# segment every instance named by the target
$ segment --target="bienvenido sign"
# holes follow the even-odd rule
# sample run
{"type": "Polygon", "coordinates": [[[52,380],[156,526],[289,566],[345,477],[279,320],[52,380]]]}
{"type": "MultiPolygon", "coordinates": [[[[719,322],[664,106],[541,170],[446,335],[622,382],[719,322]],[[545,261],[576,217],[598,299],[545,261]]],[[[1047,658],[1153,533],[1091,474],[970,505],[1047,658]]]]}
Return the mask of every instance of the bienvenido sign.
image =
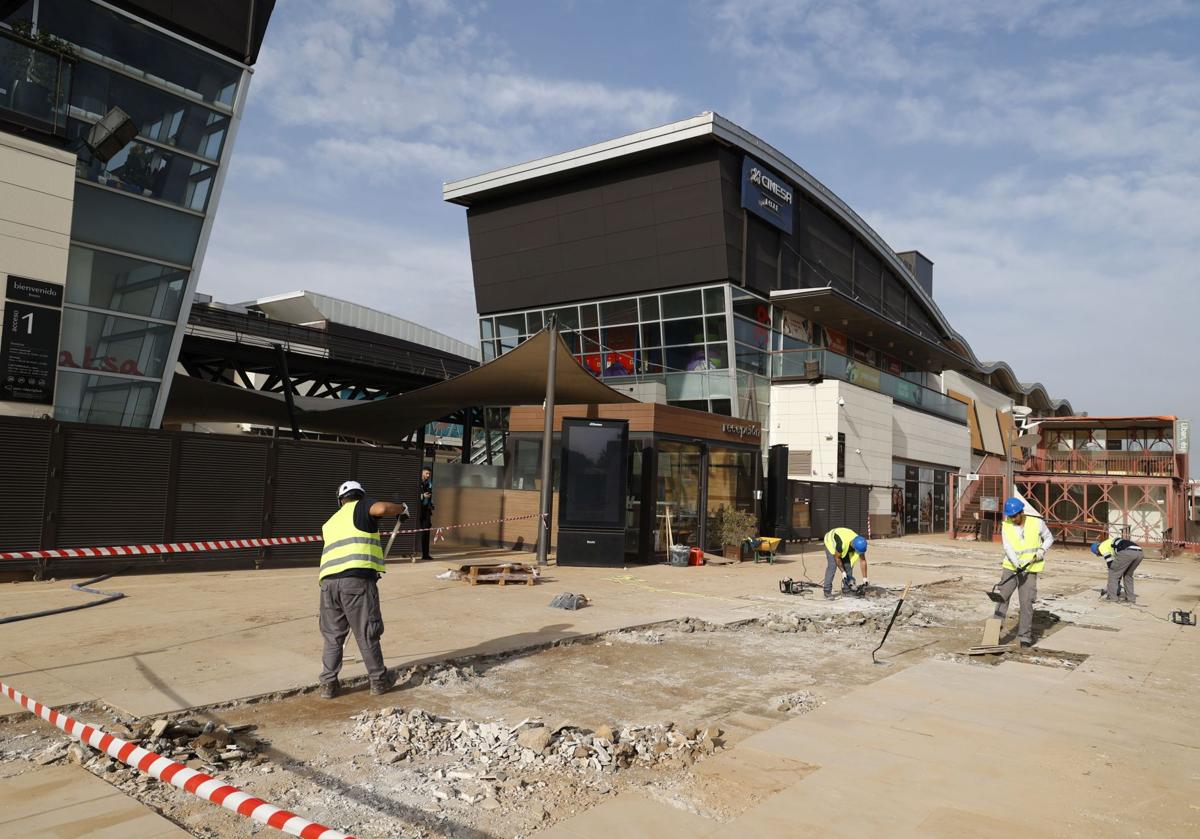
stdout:
{"type": "Polygon", "coordinates": [[[7,279],[6,290],[6,298],[14,301],[32,303],[61,308],[63,288],[61,285],[9,275],[7,279]]]}
{"type": "Polygon", "coordinates": [[[745,157],[743,161],[742,176],[741,206],[754,213],[790,235],[792,231],[793,219],[794,191],[783,179],[750,157],[745,157]]]}

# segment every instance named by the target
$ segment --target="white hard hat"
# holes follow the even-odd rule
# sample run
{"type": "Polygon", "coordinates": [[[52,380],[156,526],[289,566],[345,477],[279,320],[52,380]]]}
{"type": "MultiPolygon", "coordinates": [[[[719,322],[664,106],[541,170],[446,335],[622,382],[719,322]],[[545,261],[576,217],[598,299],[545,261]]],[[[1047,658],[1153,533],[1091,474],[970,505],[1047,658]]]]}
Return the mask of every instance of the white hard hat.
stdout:
{"type": "Polygon", "coordinates": [[[341,484],[337,493],[337,497],[339,500],[349,493],[354,491],[365,492],[361,484],[356,481],[350,480],[341,484]]]}

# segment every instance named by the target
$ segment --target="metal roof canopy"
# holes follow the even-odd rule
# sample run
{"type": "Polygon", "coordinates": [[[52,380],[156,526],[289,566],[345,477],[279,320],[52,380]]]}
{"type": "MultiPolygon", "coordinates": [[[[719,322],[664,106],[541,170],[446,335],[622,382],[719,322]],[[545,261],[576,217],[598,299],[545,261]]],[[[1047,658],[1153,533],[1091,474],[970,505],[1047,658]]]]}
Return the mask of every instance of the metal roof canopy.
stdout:
{"type": "Polygon", "coordinates": [[[1055,417],[1031,417],[1029,421],[1036,421],[1043,427],[1052,426],[1059,429],[1088,429],[1102,426],[1116,429],[1127,428],[1161,428],[1172,425],[1178,418],[1174,416],[1057,416],[1055,417]]]}
{"type": "Polygon", "coordinates": [[[928,367],[938,372],[943,369],[974,370],[974,364],[946,347],[935,343],[915,333],[839,291],[830,287],[775,291],[771,293],[771,302],[785,309],[839,331],[845,331],[852,336],[869,336],[873,345],[900,360],[928,367]]]}
{"type": "MultiPolygon", "coordinates": [[[[398,443],[421,426],[469,406],[513,406],[542,404],[546,397],[547,363],[550,333],[546,328],[496,360],[451,379],[387,399],[360,401],[294,397],[299,427],[305,430],[333,434],[384,443],[398,443]]],[[[166,409],[165,422],[244,422],[289,428],[290,416],[283,396],[178,375],[173,382],[166,409]]],[[[636,401],[600,382],[578,363],[560,336],[555,367],[555,398],[562,403],[610,404],[636,401]]]]}

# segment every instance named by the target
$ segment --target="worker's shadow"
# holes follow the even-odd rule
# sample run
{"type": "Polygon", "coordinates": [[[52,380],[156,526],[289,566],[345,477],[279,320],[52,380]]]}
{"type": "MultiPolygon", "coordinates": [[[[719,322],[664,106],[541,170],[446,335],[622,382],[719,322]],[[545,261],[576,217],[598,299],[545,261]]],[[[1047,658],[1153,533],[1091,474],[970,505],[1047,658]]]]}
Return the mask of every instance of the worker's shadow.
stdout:
{"type": "MultiPolygon", "coordinates": [[[[446,835],[468,839],[498,839],[495,835],[455,821],[407,805],[329,774],[274,746],[264,742],[258,751],[281,767],[328,791],[382,814],[396,818],[436,835],[446,835]]],[[[147,666],[135,656],[134,661],[139,671],[148,682],[182,707],[188,707],[189,702],[162,680],[147,666]]],[[[219,725],[225,722],[219,712],[200,710],[192,713],[219,725]]]]}

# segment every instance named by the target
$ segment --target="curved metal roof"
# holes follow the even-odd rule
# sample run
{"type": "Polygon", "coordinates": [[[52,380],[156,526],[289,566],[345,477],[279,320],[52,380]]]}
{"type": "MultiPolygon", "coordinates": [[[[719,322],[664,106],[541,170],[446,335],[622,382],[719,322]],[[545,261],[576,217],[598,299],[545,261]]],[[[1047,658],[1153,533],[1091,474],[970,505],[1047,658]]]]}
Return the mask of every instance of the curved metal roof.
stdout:
{"type": "Polygon", "coordinates": [[[1028,396],[1041,392],[1047,404],[1056,411],[1070,404],[1063,400],[1053,400],[1041,383],[1021,384],[1006,362],[983,362],[976,355],[964,336],[957,332],[931,296],[920,285],[907,266],[875,230],[844,201],[816,178],[782,152],[740,126],[714,112],[704,112],[698,116],[558,154],[525,162],[490,172],[443,184],[443,200],[468,207],[478,198],[495,191],[508,189],[518,185],[674,145],[710,137],[748,153],[790,178],[872,247],[876,254],[901,280],[934,320],[946,343],[975,366],[983,376],[1004,369],[1011,379],[1013,393],[1028,396]]]}

